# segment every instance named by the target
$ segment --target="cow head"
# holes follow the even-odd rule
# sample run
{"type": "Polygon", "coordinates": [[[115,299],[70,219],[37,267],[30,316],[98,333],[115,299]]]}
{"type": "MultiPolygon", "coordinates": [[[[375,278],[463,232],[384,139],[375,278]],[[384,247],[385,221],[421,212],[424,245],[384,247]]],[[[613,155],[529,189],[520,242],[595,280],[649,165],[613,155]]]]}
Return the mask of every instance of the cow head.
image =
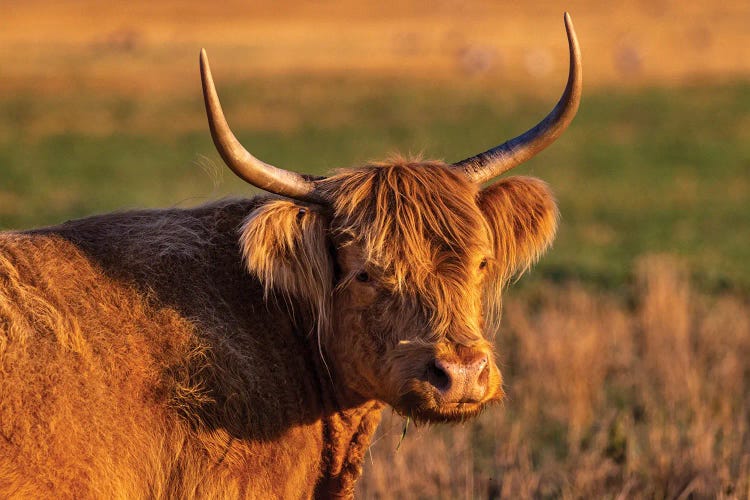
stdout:
{"type": "Polygon", "coordinates": [[[350,392],[369,399],[378,399],[419,420],[446,421],[473,416],[489,403],[502,400],[502,378],[493,358],[492,335],[497,330],[501,305],[500,293],[507,281],[527,269],[550,244],[556,231],[557,209],[553,198],[543,181],[512,176],[482,189],[480,185],[526,160],[554,141],[571,122],[577,110],[581,92],[580,50],[568,14],[565,18],[570,54],[570,68],[567,86],[558,104],[542,122],[523,134],[481,154],[453,164],[396,158],[389,161],[339,171],[327,178],[314,178],[274,167],[255,158],[240,145],[226,123],[215,90],[205,53],[201,52],[201,71],[211,131],[219,152],[233,171],[250,183],[282,197],[267,200],[250,214],[241,230],[241,244],[248,270],[259,278],[268,294],[276,294],[302,308],[317,336],[321,354],[350,392]]]}

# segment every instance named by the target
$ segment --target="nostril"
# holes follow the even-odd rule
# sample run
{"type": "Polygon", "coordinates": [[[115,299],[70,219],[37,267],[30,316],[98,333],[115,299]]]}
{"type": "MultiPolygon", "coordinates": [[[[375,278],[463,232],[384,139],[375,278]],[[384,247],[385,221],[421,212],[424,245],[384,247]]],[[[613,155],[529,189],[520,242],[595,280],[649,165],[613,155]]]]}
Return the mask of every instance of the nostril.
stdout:
{"type": "Polygon", "coordinates": [[[478,376],[477,381],[477,385],[482,388],[486,388],[488,383],[489,375],[489,370],[488,361],[485,357],[479,369],[481,370],[478,376]]]}
{"type": "Polygon", "coordinates": [[[479,371],[485,370],[488,363],[488,358],[486,355],[476,362],[478,372],[479,371]]]}
{"type": "Polygon", "coordinates": [[[451,383],[451,378],[447,371],[443,368],[437,360],[434,360],[429,363],[427,370],[427,378],[428,382],[440,391],[443,392],[447,391],[450,387],[451,383]]]}

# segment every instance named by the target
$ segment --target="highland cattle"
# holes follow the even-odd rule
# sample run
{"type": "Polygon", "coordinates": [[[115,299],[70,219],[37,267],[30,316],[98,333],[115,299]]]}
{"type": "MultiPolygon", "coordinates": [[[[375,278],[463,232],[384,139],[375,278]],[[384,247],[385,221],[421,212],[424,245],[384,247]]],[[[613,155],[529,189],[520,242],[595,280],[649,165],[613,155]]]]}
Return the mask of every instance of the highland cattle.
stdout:
{"type": "Polygon", "coordinates": [[[553,142],[574,118],[581,96],[580,52],[570,18],[565,14],[570,58],[569,79],[560,101],[545,119],[527,132],[485,152],[454,164],[400,158],[337,171],[328,177],[313,177],[270,166],[247,152],[227,126],[204,51],[199,56],[205,101],[212,137],[224,161],[240,177],[272,194],[249,199],[220,201],[189,209],[145,210],[99,215],[51,227],[0,234],[0,498],[309,498],[350,497],[361,471],[364,455],[385,405],[419,422],[458,422],[503,399],[502,377],[494,359],[492,339],[500,314],[502,289],[508,281],[528,268],[550,244],[556,231],[557,210],[553,195],[541,180],[512,176],[481,186],[532,156],[553,142]]]}

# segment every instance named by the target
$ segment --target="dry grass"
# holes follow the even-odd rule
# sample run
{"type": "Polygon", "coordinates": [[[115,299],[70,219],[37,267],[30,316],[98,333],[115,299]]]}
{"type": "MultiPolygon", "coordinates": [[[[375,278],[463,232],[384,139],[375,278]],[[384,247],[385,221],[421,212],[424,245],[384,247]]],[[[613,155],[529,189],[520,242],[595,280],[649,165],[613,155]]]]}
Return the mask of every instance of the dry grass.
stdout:
{"type": "Polygon", "coordinates": [[[493,409],[472,425],[409,429],[400,449],[396,450],[404,421],[395,415],[385,419],[371,451],[359,489],[361,498],[526,498],[530,497],[597,498],[675,498],[700,497],[747,498],[750,494],[750,319],[747,299],[730,296],[704,296],[692,289],[684,268],[673,259],[659,256],[640,259],[632,302],[591,292],[577,286],[548,288],[541,293],[507,302],[504,331],[499,340],[510,397],[503,408],[493,409]]]}

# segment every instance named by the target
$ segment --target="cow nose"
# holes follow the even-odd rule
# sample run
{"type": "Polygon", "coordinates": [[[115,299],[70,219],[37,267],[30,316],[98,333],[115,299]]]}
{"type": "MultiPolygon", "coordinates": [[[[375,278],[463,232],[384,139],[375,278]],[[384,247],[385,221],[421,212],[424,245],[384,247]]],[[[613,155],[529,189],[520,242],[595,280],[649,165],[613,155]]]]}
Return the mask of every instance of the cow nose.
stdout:
{"type": "Polygon", "coordinates": [[[430,362],[427,371],[427,380],[439,393],[442,402],[451,403],[480,402],[487,392],[488,368],[488,355],[483,354],[468,362],[463,362],[437,358],[430,362]]]}

